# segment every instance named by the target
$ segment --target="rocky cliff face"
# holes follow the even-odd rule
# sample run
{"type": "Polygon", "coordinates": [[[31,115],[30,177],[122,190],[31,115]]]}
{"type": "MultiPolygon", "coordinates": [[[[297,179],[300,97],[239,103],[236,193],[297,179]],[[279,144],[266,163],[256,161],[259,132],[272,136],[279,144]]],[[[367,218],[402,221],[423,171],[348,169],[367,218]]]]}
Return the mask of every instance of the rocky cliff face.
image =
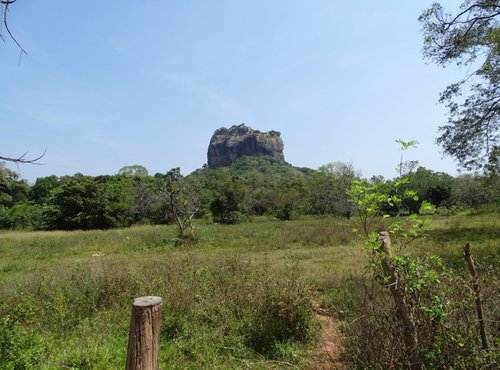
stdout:
{"type": "Polygon", "coordinates": [[[279,132],[275,131],[261,132],[243,124],[233,126],[229,129],[224,127],[215,131],[210,141],[207,154],[208,166],[212,168],[227,166],[237,159],[244,156],[253,156],[266,155],[274,157],[278,159],[284,160],[283,150],[284,146],[279,132]]]}

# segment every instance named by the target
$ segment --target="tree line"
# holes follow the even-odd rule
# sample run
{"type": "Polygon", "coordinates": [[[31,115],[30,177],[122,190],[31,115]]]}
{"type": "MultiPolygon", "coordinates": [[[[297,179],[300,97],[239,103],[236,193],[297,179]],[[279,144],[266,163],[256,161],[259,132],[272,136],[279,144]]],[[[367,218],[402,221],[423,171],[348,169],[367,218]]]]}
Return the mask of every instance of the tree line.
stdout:
{"type": "MultiPolygon", "coordinates": [[[[229,167],[213,169],[205,167],[183,177],[179,168],[150,176],[143,166],[127,166],[114,175],[88,176],[78,173],[71,176],[50,176],[39,178],[31,185],[17,174],[0,163],[0,229],[60,230],[82,230],[126,227],[136,224],[177,224],[180,235],[193,233],[193,218],[203,218],[209,221],[227,224],[242,222],[254,216],[271,216],[285,221],[305,215],[325,215],[350,218],[356,210],[346,192],[351,188],[353,181],[362,179],[360,173],[349,163],[335,162],[327,164],[316,170],[295,167],[285,162],[269,157],[245,157],[238,160],[229,167]]],[[[487,204],[498,204],[500,191],[498,174],[453,176],[421,167],[407,172],[408,182],[405,186],[416,192],[419,200],[406,200],[403,204],[382,210],[384,214],[403,212],[409,214],[419,212],[424,201],[441,211],[448,212],[458,208],[477,207],[487,204]]],[[[378,184],[380,191],[390,193],[394,179],[387,180],[379,175],[362,181],[378,184]]]]}

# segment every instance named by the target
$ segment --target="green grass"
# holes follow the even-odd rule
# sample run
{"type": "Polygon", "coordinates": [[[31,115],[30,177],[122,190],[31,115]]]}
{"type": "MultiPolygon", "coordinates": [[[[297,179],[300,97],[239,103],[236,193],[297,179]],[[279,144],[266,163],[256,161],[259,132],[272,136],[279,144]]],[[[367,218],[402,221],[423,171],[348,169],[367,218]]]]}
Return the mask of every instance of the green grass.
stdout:
{"type": "MultiPolygon", "coordinates": [[[[320,329],[314,317],[313,304],[319,304],[347,324],[354,319],[355,309],[361,305],[370,277],[366,270],[368,259],[349,222],[340,218],[314,218],[284,222],[263,218],[256,218],[247,223],[228,226],[200,222],[196,225],[197,243],[177,244],[175,226],[143,226],[107,231],[43,232],[0,232],[0,368],[87,369],[111,369],[124,367],[126,354],[131,298],[142,295],[161,295],[164,299],[160,362],[161,368],[227,368],[300,368],[316,343],[320,329]]],[[[432,217],[433,225],[428,238],[411,243],[410,249],[413,254],[439,254],[446,264],[457,271],[465,272],[460,258],[462,245],[469,241],[482,271],[499,262],[500,220],[496,213],[432,217]]]]}

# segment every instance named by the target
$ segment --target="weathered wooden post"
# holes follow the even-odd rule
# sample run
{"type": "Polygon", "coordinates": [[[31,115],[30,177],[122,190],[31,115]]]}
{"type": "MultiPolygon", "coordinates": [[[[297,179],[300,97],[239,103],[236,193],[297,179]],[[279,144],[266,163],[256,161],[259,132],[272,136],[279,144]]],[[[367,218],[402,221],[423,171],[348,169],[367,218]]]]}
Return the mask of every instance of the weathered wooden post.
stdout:
{"type": "Polygon", "coordinates": [[[161,315],[161,308],[163,301],[162,297],[152,296],[146,296],[135,298],[132,303],[132,310],[127,359],[126,370],[158,370],[159,339],[161,315]]]}

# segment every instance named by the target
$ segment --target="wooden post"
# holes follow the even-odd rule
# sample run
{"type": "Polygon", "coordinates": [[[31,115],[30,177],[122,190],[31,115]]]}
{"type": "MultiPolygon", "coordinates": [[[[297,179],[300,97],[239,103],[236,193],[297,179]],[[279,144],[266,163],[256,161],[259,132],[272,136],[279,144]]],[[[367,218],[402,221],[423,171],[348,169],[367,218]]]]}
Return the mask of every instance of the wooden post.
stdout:
{"type": "Polygon", "coordinates": [[[480,333],[483,349],[487,351],[489,350],[488,340],[486,332],[484,315],[481,297],[479,281],[478,276],[473,259],[472,259],[470,251],[470,245],[468,242],[464,247],[464,258],[468,265],[470,273],[472,277],[472,282],[475,299],[476,309],[478,317],[480,333]]]}
{"type": "Polygon", "coordinates": [[[403,288],[400,284],[396,270],[393,264],[390,238],[388,231],[383,231],[379,233],[378,241],[382,243],[379,251],[381,254],[381,265],[385,276],[388,280],[388,285],[395,304],[395,307],[403,327],[403,333],[405,345],[410,355],[411,364],[409,369],[416,370],[422,370],[423,368],[420,356],[420,351],[416,326],[411,310],[406,301],[403,288]]]}
{"type": "Polygon", "coordinates": [[[146,296],[135,298],[132,303],[132,310],[127,359],[126,370],[158,370],[159,336],[160,330],[161,308],[163,301],[161,297],[153,296],[146,296]]]}

